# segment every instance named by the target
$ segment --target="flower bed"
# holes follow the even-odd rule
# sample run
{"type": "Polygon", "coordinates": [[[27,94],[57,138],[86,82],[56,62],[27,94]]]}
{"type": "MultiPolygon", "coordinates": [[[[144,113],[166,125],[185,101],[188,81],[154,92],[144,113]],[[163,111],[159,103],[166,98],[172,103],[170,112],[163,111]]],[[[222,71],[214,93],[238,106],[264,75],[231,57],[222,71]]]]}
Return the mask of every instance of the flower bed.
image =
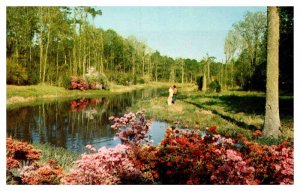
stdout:
{"type": "MultiPolygon", "coordinates": [[[[217,133],[217,127],[213,126],[204,133],[200,130],[182,129],[175,129],[167,128],[165,137],[158,146],[151,146],[145,135],[149,129],[150,125],[150,121],[146,120],[143,112],[126,114],[122,117],[113,117],[109,118],[115,123],[111,127],[119,131],[118,135],[123,144],[117,146],[113,148],[107,148],[103,147],[98,150],[91,145],[87,146],[88,152],[82,155],[80,159],[76,161],[74,166],[68,174],[64,175],[60,168],[54,165],[51,169],[37,170],[42,168],[35,168],[33,173],[27,173],[32,177],[40,177],[38,180],[24,179],[27,169],[22,171],[24,171],[22,179],[23,183],[29,183],[40,184],[44,183],[44,176],[40,176],[40,171],[47,171],[46,175],[52,178],[47,184],[56,183],[59,179],[61,184],[232,184],[241,184],[245,185],[254,184],[294,184],[294,148],[285,142],[279,145],[266,146],[251,142],[241,135],[234,139],[227,136],[223,136],[217,133]]],[[[8,167],[15,168],[19,164],[14,161],[13,152],[8,152],[7,159],[8,167]]]]}

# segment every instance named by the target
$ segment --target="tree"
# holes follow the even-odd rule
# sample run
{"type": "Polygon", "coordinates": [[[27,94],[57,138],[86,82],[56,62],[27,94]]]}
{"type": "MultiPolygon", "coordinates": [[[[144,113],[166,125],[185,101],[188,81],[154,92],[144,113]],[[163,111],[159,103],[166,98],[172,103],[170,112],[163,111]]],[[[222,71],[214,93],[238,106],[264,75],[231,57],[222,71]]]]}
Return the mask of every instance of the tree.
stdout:
{"type": "Polygon", "coordinates": [[[243,20],[233,25],[234,36],[238,39],[236,46],[238,47],[237,52],[239,54],[235,66],[235,78],[238,78],[237,83],[240,86],[245,89],[253,89],[253,75],[257,72],[256,67],[262,67],[258,65],[263,64],[264,57],[261,56],[264,55],[260,53],[264,51],[263,43],[265,43],[264,38],[266,31],[267,20],[265,12],[247,12],[243,20]]]}
{"type": "Polygon", "coordinates": [[[279,104],[278,88],[279,68],[279,16],[277,7],[268,7],[268,32],[267,65],[267,79],[266,90],[267,88],[266,94],[265,117],[264,122],[263,135],[266,137],[270,137],[277,138],[280,134],[280,129],[279,104]]]}

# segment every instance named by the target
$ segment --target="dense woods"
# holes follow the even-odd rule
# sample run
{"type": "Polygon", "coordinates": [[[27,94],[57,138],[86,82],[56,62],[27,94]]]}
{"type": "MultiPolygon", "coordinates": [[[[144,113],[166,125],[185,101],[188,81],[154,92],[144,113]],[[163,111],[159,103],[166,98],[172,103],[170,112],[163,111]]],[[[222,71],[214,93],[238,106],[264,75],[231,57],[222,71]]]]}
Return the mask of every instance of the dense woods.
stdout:
{"type": "MultiPolygon", "coordinates": [[[[99,8],[91,7],[7,7],[7,84],[26,85],[44,83],[59,86],[63,86],[65,79],[71,76],[84,76],[92,66],[96,71],[105,75],[109,81],[124,85],[156,81],[175,82],[180,83],[189,82],[193,83],[200,82],[202,90],[219,88],[218,90],[230,88],[240,88],[248,90],[265,90],[266,79],[267,41],[267,16],[265,12],[247,12],[241,21],[234,23],[225,40],[224,48],[225,60],[218,62],[214,56],[208,54],[198,60],[186,58],[173,58],[166,55],[161,55],[159,51],[151,49],[146,43],[133,36],[126,38],[121,36],[112,29],[105,30],[94,26],[94,19],[104,14],[99,8]]],[[[280,17],[280,55],[279,59],[280,73],[280,90],[293,92],[293,7],[281,7],[279,11],[280,17]]]]}

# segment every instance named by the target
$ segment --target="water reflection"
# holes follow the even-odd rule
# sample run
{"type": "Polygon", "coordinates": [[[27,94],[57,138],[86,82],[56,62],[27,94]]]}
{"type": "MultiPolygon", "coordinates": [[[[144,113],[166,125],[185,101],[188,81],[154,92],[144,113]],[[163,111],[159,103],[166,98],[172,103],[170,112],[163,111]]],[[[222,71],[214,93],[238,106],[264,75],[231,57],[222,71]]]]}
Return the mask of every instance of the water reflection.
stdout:
{"type": "MultiPolygon", "coordinates": [[[[20,140],[36,143],[48,143],[75,151],[80,153],[84,152],[84,146],[91,143],[97,147],[103,146],[112,147],[121,142],[115,136],[115,132],[110,126],[108,118],[113,115],[118,116],[122,115],[127,107],[131,106],[133,104],[139,99],[146,99],[152,97],[158,96],[159,90],[155,89],[153,90],[148,90],[136,91],[117,96],[96,98],[89,99],[85,98],[64,102],[57,101],[52,103],[46,103],[36,106],[19,108],[11,111],[7,111],[7,136],[11,136],[20,140]]],[[[154,122],[150,134],[157,140],[154,140],[156,144],[163,138],[164,131],[167,125],[162,122],[154,122]]]]}

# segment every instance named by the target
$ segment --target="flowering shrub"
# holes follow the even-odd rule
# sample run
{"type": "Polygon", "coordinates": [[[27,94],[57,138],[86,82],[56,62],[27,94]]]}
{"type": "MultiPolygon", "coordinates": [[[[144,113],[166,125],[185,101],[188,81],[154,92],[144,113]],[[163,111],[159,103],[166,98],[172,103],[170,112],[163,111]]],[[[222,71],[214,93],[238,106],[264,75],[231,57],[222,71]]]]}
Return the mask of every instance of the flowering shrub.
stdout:
{"type": "Polygon", "coordinates": [[[55,161],[50,161],[45,165],[39,165],[35,162],[40,159],[41,155],[41,151],[34,149],[32,145],[25,142],[17,141],[7,137],[6,142],[6,156],[7,170],[6,169],[7,176],[7,183],[14,183],[16,182],[20,184],[58,184],[60,180],[64,173],[60,166],[57,165],[55,161]],[[14,171],[15,170],[20,174],[15,174],[14,171]]]}
{"type": "Polygon", "coordinates": [[[83,91],[89,89],[89,85],[87,81],[82,77],[76,76],[72,76],[70,79],[70,81],[68,89],[75,90],[73,89],[77,89],[83,91]]]}
{"type": "MultiPolygon", "coordinates": [[[[111,148],[102,147],[97,151],[95,147],[91,145],[86,146],[89,152],[82,155],[80,159],[76,161],[69,174],[65,175],[60,167],[53,161],[45,165],[38,165],[34,161],[40,158],[40,151],[35,150],[31,145],[7,138],[7,173],[11,176],[11,169],[20,169],[20,183],[27,184],[144,184],[263,184],[294,184],[294,148],[285,142],[279,145],[268,146],[249,141],[244,137],[240,135],[235,139],[217,134],[217,126],[208,127],[205,132],[198,129],[191,130],[189,129],[167,128],[165,137],[158,146],[153,146],[140,144],[144,142],[149,143],[146,134],[149,130],[151,122],[146,120],[143,112],[125,114],[123,117],[109,117],[114,123],[111,127],[118,130],[118,135],[124,144],[111,148]],[[21,166],[23,160],[28,162],[25,166],[21,166]]],[[[260,136],[260,132],[256,131],[257,136],[260,136]]]]}
{"type": "Polygon", "coordinates": [[[240,136],[240,140],[242,145],[241,152],[245,157],[245,161],[251,166],[255,167],[255,173],[259,180],[261,180],[260,184],[293,184],[294,170],[294,148],[287,146],[286,141],[279,145],[266,146],[260,145],[256,143],[248,141],[245,137],[240,136]]]}
{"type": "Polygon", "coordinates": [[[55,161],[50,161],[46,164],[41,166],[36,163],[33,164],[29,166],[25,166],[21,168],[21,172],[20,172],[22,183],[25,184],[37,185],[44,184],[58,184],[60,183],[60,179],[64,176],[64,173],[62,169],[59,165],[57,165],[55,161]]]}
{"type": "Polygon", "coordinates": [[[30,164],[34,161],[40,159],[41,155],[41,151],[39,150],[34,149],[33,146],[25,142],[22,142],[14,140],[11,138],[7,138],[6,141],[6,148],[7,166],[7,170],[20,167],[20,163],[30,164]]]}
{"type": "Polygon", "coordinates": [[[99,149],[95,154],[94,147],[90,145],[86,146],[91,150],[92,154],[83,154],[80,159],[75,162],[75,166],[71,169],[70,173],[61,180],[61,183],[66,184],[123,184],[135,182],[139,176],[141,172],[135,167],[131,160],[132,153],[130,147],[123,145],[118,145],[114,148],[109,148],[103,147],[99,149]]]}
{"type": "Polygon", "coordinates": [[[141,183],[146,184],[152,184],[158,182],[160,177],[158,171],[157,167],[158,163],[157,152],[159,151],[159,147],[151,146],[147,145],[142,147],[136,146],[138,147],[132,147],[134,152],[135,156],[136,157],[132,158],[136,168],[140,170],[141,171],[141,175],[140,177],[141,183]]]}
{"type": "Polygon", "coordinates": [[[88,70],[87,74],[85,74],[85,77],[89,84],[90,88],[91,89],[109,89],[109,83],[108,79],[105,75],[105,74],[97,72],[94,67],[90,67],[88,70]]]}
{"type": "Polygon", "coordinates": [[[150,120],[145,120],[145,117],[144,112],[140,111],[136,113],[137,114],[131,113],[125,114],[124,116],[119,118],[113,116],[109,118],[110,120],[114,122],[114,123],[111,127],[119,131],[116,135],[120,138],[122,143],[127,144],[131,143],[134,144],[139,144],[145,142],[145,143],[149,143],[151,142],[147,136],[146,135],[149,131],[150,130],[151,122],[150,120]]]}
{"type": "Polygon", "coordinates": [[[211,127],[203,137],[199,131],[176,130],[167,129],[166,138],[161,141],[161,145],[159,151],[157,151],[159,175],[163,184],[293,184],[293,147],[288,147],[284,142],[282,145],[264,146],[249,141],[245,138],[240,136],[240,138],[236,140],[222,136],[216,133],[216,127],[211,127]]]}

